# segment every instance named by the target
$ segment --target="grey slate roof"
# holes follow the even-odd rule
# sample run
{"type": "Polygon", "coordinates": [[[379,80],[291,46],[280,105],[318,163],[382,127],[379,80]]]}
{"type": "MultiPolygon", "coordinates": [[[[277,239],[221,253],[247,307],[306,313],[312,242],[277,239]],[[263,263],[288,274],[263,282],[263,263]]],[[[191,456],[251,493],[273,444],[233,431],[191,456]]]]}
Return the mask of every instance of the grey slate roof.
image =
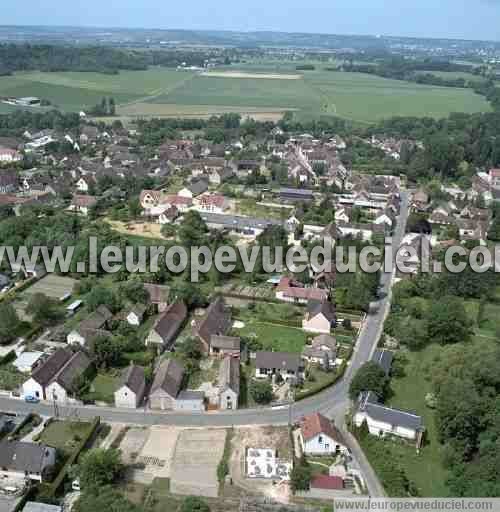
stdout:
{"type": "Polygon", "coordinates": [[[393,358],[393,352],[383,349],[376,349],[371,359],[372,362],[378,363],[388,377],[389,376],[391,369],[393,358]]]}
{"type": "Polygon", "coordinates": [[[176,400],[179,401],[204,401],[204,393],[200,391],[182,390],[178,395],[176,400]]]}
{"type": "Polygon", "coordinates": [[[223,298],[219,296],[208,307],[206,315],[197,323],[196,328],[199,337],[201,338],[208,348],[212,335],[219,335],[227,332],[231,325],[231,312],[226,306],[223,298]]]}
{"type": "Polygon", "coordinates": [[[208,190],[208,182],[202,179],[191,183],[188,188],[194,196],[200,195],[202,193],[208,190]]]}
{"type": "Polygon", "coordinates": [[[77,378],[84,374],[91,364],[91,362],[87,355],[84,352],[80,351],[74,354],[53,378],[50,382],[57,382],[67,391],[71,391],[73,384],[77,378]]]}
{"type": "Polygon", "coordinates": [[[264,219],[231,215],[212,213],[201,213],[201,218],[208,224],[216,225],[228,229],[235,229],[239,230],[250,229],[264,229],[270,226],[277,225],[283,225],[283,223],[272,219],[264,219]]]}
{"type": "Polygon", "coordinates": [[[182,302],[178,302],[170,305],[158,319],[153,328],[153,329],[162,339],[165,346],[172,342],[175,336],[181,327],[187,316],[188,311],[186,305],[182,302]]]}
{"type": "Polygon", "coordinates": [[[389,424],[394,427],[401,427],[417,431],[424,429],[422,417],[411,412],[404,411],[387,407],[380,403],[374,392],[365,392],[360,394],[358,405],[358,410],[365,412],[368,416],[374,420],[389,424]]]}
{"type": "Polygon", "coordinates": [[[70,350],[62,347],[55,352],[32,373],[32,378],[39,384],[44,387],[48,385],[54,377],[73,356],[73,352],[70,350]]]}
{"type": "Polygon", "coordinates": [[[141,390],[145,384],[145,377],[144,368],[131,364],[125,372],[122,378],[121,386],[127,386],[130,390],[136,394],[140,393],[141,390]]]}
{"type": "Polygon", "coordinates": [[[0,444],[0,467],[13,471],[35,473],[41,473],[44,466],[44,460],[50,451],[55,451],[55,449],[47,446],[33,443],[14,441],[2,441],[0,444]]]}
{"type": "Polygon", "coordinates": [[[310,318],[312,318],[322,313],[330,322],[334,321],[336,316],[335,311],[335,307],[331,302],[327,301],[319,302],[321,301],[309,300],[307,307],[310,318]]]}
{"type": "Polygon", "coordinates": [[[217,349],[224,350],[240,351],[241,343],[241,339],[238,337],[227,336],[221,335],[211,335],[210,340],[210,346],[217,349]]]}
{"type": "Polygon", "coordinates": [[[276,369],[278,368],[289,371],[297,372],[301,366],[301,362],[300,355],[286,352],[278,352],[258,351],[256,354],[256,367],[259,368],[276,369]]]}
{"type": "Polygon", "coordinates": [[[161,364],[155,376],[151,389],[150,395],[154,394],[159,390],[166,392],[171,398],[176,398],[181,387],[184,374],[184,368],[181,363],[174,359],[168,359],[161,364]]]}
{"type": "Polygon", "coordinates": [[[240,388],[240,363],[238,359],[229,356],[224,358],[220,365],[218,383],[221,390],[222,391],[229,388],[235,393],[239,396],[240,388]]]}

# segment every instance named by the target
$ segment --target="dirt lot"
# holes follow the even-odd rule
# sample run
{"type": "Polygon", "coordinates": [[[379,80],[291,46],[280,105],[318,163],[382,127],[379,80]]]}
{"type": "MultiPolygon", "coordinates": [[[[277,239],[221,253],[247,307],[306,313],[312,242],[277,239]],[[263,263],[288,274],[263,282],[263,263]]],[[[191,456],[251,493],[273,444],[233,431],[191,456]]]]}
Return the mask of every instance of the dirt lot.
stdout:
{"type": "Polygon", "coordinates": [[[226,430],[184,430],[179,434],[172,463],[171,492],[176,494],[205,496],[214,498],[218,496],[219,486],[217,475],[217,466],[223,455],[226,436],[226,430]]]}
{"type": "Polygon", "coordinates": [[[180,430],[175,427],[152,427],[149,432],[149,436],[140,453],[137,459],[138,463],[144,463],[146,467],[144,471],[151,474],[156,478],[171,478],[171,472],[172,460],[180,430]]]}
{"type": "Polygon", "coordinates": [[[139,456],[149,437],[149,430],[145,428],[130,428],[125,435],[120,444],[120,449],[123,454],[124,463],[128,464],[136,462],[138,456],[139,456]]]}
{"type": "Polygon", "coordinates": [[[161,225],[156,223],[125,223],[120,221],[116,221],[106,220],[111,226],[114,230],[124,234],[141,236],[142,237],[156,239],[161,239],[165,238],[161,235],[161,225]]]}
{"type": "Polygon", "coordinates": [[[288,503],[291,497],[288,485],[273,485],[272,480],[258,479],[250,479],[246,477],[245,464],[246,448],[268,448],[277,449],[279,459],[292,460],[292,444],[287,427],[253,427],[251,428],[241,428],[235,429],[231,442],[232,449],[230,463],[230,474],[235,485],[250,493],[258,493],[283,503],[288,503]]]}

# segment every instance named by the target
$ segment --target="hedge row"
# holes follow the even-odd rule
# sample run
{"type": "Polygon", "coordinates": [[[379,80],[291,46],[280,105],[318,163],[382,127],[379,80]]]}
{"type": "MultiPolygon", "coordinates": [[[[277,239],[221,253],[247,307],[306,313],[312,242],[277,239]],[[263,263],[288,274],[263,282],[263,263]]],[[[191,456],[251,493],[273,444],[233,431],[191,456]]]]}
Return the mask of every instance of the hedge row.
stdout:
{"type": "Polygon", "coordinates": [[[348,365],[353,349],[351,348],[346,356],[343,361],[338,370],[332,378],[324,383],[320,386],[306,391],[296,393],[295,397],[295,401],[300,401],[304,399],[315,395],[331,386],[335,384],[343,377],[348,365]]]}
{"type": "Polygon", "coordinates": [[[78,457],[87,444],[91,439],[94,434],[100,423],[100,417],[96,416],[94,420],[88,433],[82,440],[72,453],[64,465],[61,469],[58,475],[55,480],[51,483],[47,493],[49,497],[55,497],[59,488],[63,483],[66,477],[71,466],[75,464],[78,457]]]}
{"type": "Polygon", "coordinates": [[[19,286],[12,288],[11,290],[4,294],[0,296],[0,302],[6,301],[9,302],[15,298],[16,294],[24,290],[32,285],[37,281],[38,281],[38,278],[34,277],[33,277],[26,280],[19,286]]]}

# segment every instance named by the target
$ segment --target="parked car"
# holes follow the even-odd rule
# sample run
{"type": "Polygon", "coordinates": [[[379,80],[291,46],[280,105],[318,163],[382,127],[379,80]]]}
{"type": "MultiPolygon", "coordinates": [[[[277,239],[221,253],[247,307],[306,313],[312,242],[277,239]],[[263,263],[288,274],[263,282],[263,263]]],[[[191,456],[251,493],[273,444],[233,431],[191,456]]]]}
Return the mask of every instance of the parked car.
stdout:
{"type": "Polygon", "coordinates": [[[39,403],[40,401],[41,400],[37,397],[29,395],[26,395],[25,398],[25,402],[30,403],[39,403]]]}
{"type": "Polygon", "coordinates": [[[72,483],[72,490],[77,492],[81,491],[81,488],[79,479],[74,479],[72,483]]]}

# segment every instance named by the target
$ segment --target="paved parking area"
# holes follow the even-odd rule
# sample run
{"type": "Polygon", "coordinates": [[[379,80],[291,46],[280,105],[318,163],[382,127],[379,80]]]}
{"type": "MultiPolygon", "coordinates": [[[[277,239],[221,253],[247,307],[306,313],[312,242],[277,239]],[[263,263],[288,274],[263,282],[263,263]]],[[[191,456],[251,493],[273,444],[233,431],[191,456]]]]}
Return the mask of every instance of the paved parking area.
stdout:
{"type": "Polygon", "coordinates": [[[201,430],[183,430],[178,437],[172,462],[171,477],[171,492],[176,494],[189,495],[196,495],[216,498],[218,495],[219,485],[217,477],[217,467],[223,455],[226,436],[226,430],[218,429],[205,429],[201,430]]]}

